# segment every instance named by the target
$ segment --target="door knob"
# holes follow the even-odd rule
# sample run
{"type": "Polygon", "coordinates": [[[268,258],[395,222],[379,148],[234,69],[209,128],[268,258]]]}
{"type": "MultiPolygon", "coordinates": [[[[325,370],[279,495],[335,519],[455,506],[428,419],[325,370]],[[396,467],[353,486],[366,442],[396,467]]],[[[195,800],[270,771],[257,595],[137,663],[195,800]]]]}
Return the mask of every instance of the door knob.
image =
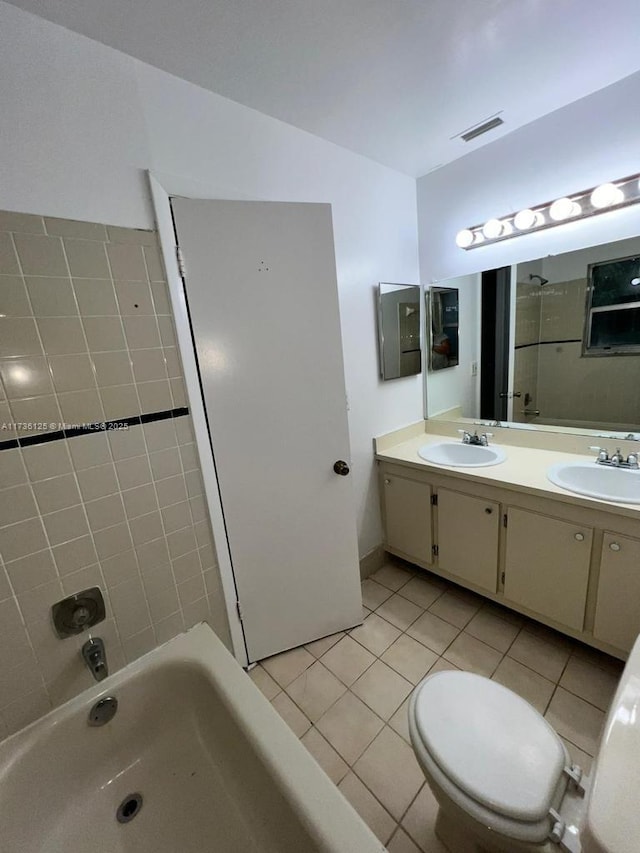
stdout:
{"type": "Polygon", "coordinates": [[[576,541],[584,541],[584,534],[580,533],[576,533],[574,537],[576,541]]]}
{"type": "Polygon", "coordinates": [[[344,476],[348,475],[350,471],[348,464],[344,460],[339,460],[334,463],[333,469],[335,473],[339,475],[344,476]]]}
{"type": "Polygon", "coordinates": [[[615,542],[612,542],[609,547],[613,551],[617,552],[621,550],[621,548],[619,544],[615,542]]]}

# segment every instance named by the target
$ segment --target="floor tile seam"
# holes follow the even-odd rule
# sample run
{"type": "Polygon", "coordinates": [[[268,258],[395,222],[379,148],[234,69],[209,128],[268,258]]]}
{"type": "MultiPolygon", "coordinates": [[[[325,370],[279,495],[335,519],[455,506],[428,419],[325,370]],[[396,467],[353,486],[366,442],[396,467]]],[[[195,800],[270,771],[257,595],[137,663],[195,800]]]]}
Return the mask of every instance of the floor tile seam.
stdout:
{"type": "Polygon", "coordinates": [[[551,632],[562,633],[543,622],[539,621],[533,617],[525,616],[526,621],[523,625],[522,630],[531,636],[535,637],[541,641],[554,646],[559,649],[567,651],[571,644],[577,642],[576,638],[571,637],[568,635],[563,635],[557,639],[553,639],[535,632],[537,628],[541,628],[546,629],[551,632]]]}
{"type": "Polygon", "coordinates": [[[466,629],[462,629],[461,633],[465,634],[469,637],[477,641],[482,643],[494,651],[499,653],[504,656],[508,653],[508,651],[511,647],[512,643],[510,644],[509,649],[505,650],[495,647],[485,640],[481,638],[469,633],[466,629]]]}
{"type": "MultiPolygon", "coordinates": [[[[456,635],[447,645],[444,650],[438,651],[429,646],[423,641],[418,638],[411,635],[407,635],[412,639],[419,643],[429,650],[438,655],[438,657],[442,657],[447,649],[449,648],[451,644],[455,641],[462,631],[461,629],[458,629],[458,633],[456,635]]],[[[449,622],[445,624],[450,624],[449,622]]],[[[438,618],[440,617],[435,617],[438,618]]]]}
{"type": "MultiPolygon", "coordinates": [[[[394,644],[405,632],[395,626],[382,616],[376,613],[376,615],[388,625],[396,630],[401,631],[401,634],[397,637],[383,650],[382,654],[384,654],[390,646],[394,644]]],[[[356,626],[355,628],[351,629],[346,633],[350,637],[367,651],[380,659],[380,655],[378,655],[360,641],[357,637],[353,636],[351,632],[361,626],[356,626]]]]}
{"type": "MultiPolygon", "coordinates": [[[[286,689],[280,692],[285,692],[289,698],[304,715],[310,721],[311,725],[315,727],[325,714],[329,712],[338,701],[343,698],[345,693],[350,689],[339,679],[341,685],[346,688],[341,695],[334,700],[331,704],[316,721],[312,721],[308,716],[307,712],[304,711],[294,697],[291,696],[286,689]]],[[[325,667],[325,668],[336,678],[338,677],[325,667]]]]}
{"type": "MultiPolygon", "coordinates": [[[[502,653],[498,650],[493,648],[483,641],[472,637],[472,639],[476,639],[478,643],[479,642],[483,643],[488,648],[492,651],[502,655],[489,676],[484,676],[490,680],[497,670],[507,653],[502,653]]],[[[458,638],[463,631],[460,632],[460,633],[452,642],[442,654],[441,657],[444,657],[447,662],[450,663],[460,669],[457,664],[445,657],[447,650],[448,651],[451,646],[458,638]]],[[[462,670],[468,672],[472,670],[462,670]]]]}
{"type": "Polygon", "coordinates": [[[417,607],[421,610],[420,614],[414,618],[406,628],[402,629],[390,622],[390,620],[378,613],[379,608],[383,606],[390,600],[391,596],[379,605],[376,608],[374,612],[381,618],[382,618],[398,630],[404,633],[420,618],[427,612],[427,609],[420,606],[412,602],[407,599],[402,599],[417,607]]]}
{"type": "MultiPolygon", "coordinates": [[[[391,713],[389,720],[382,720],[387,726],[391,718],[399,709],[406,700],[411,694],[416,687],[407,679],[399,673],[396,673],[411,685],[411,689],[408,694],[404,697],[391,713]]],[[[349,688],[353,695],[366,705],[368,709],[381,719],[383,719],[380,715],[363,697],[359,696],[356,692],[349,688]]],[[[360,679],[357,679],[353,686],[357,683],[360,679]]]]}
{"type": "Polygon", "coordinates": [[[585,697],[581,695],[565,685],[558,682],[557,686],[569,693],[576,698],[580,699],[597,710],[606,715],[608,713],[613,697],[613,695],[608,703],[606,708],[603,708],[597,705],[593,702],[585,697]]]}
{"type": "Polygon", "coordinates": [[[408,813],[422,793],[424,787],[428,785],[425,778],[424,783],[420,787],[414,798],[412,800],[405,811],[401,819],[398,823],[398,826],[402,828],[407,835],[413,842],[417,846],[420,851],[424,851],[419,842],[412,836],[408,828],[404,826],[403,822],[408,813]]]}
{"type": "MultiPolygon", "coordinates": [[[[587,652],[600,652],[595,646],[591,646],[581,643],[585,648],[574,648],[570,654],[570,659],[576,658],[589,665],[593,666],[601,671],[612,674],[619,678],[626,662],[617,658],[613,655],[608,655],[612,660],[612,662],[603,662],[602,664],[589,659],[583,655],[587,652]]],[[[607,653],[602,651],[601,654],[607,655],[607,653]]]]}
{"type": "Polygon", "coordinates": [[[579,746],[573,742],[570,738],[565,735],[559,735],[561,738],[569,743],[577,749],[589,756],[593,760],[591,761],[595,760],[595,756],[582,747],[579,746]]]}
{"type": "MultiPolygon", "coordinates": [[[[385,721],[359,697],[348,688],[345,692],[337,699],[332,704],[322,715],[317,721],[310,724],[317,729],[318,725],[329,712],[345,695],[348,692],[356,699],[366,706],[367,710],[371,711],[382,724],[386,725],[385,721]]],[[[374,736],[354,760],[352,764],[346,759],[319,728],[319,732],[344,762],[352,769],[353,765],[362,755],[375,739],[382,729],[378,732],[374,736]]]]}
{"type": "MultiPolygon", "coordinates": [[[[426,671],[414,685],[413,681],[397,669],[393,664],[386,660],[381,656],[379,660],[407,681],[412,684],[412,690],[416,688],[427,675],[440,658],[440,656],[437,656],[436,660],[428,667],[426,671]]],[[[433,654],[438,654],[422,644],[419,644],[425,649],[433,654]]],[[[385,654],[388,649],[382,654],[385,654]]],[[[413,639],[410,636],[409,639],[413,639]]]]}
{"type": "Polygon", "coordinates": [[[509,659],[513,661],[536,675],[543,678],[547,681],[554,685],[554,688],[558,686],[560,680],[554,680],[543,674],[534,669],[530,665],[526,664],[514,657],[509,653],[511,649],[505,653],[505,657],[509,657],[509,659]]]}
{"type": "MultiPolygon", "coordinates": [[[[351,769],[358,779],[375,799],[396,824],[396,828],[401,825],[401,821],[403,820],[411,806],[422,790],[426,781],[420,785],[416,794],[412,799],[402,814],[402,816],[399,821],[390,813],[388,808],[383,804],[379,798],[371,789],[367,783],[359,774],[355,767],[355,765],[359,759],[358,758],[351,767],[351,769]]],[[[382,728],[371,742],[367,748],[368,749],[376,738],[382,734],[384,730],[382,728]]],[[[390,728],[393,733],[399,737],[398,733],[385,723],[385,727],[390,728]]],[[[365,753],[363,752],[359,758],[365,753]]]]}
{"type": "MultiPolygon", "coordinates": [[[[416,604],[416,606],[422,607],[426,611],[441,598],[443,594],[449,590],[443,588],[438,594],[434,600],[426,607],[417,603],[417,602],[402,595],[401,590],[397,593],[406,600],[412,603],[416,604]]],[[[429,581],[423,581],[427,583],[429,581]]],[[[404,587],[401,588],[404,589],[404,587]]]]}
{"type": "MultiPolygon", "coordinates": [[[[361,644],[359,642],[358,645],[370,654],[374,656],[374,661],[367,665],[366,667],[351,684],[348,684],[325,663],[323,661],[323,664],[328,671],[342,684],[348,689],[367,671],[370,669],[378,658],[361,644]]],[[[357,642],[355,638],[350,638],[357,642]]],[[[334,647],[327,651],[331,651],[334,647]]],[[[318,659],[322,662],[322,658],[318,659]]],[[[328,652],[324,653],[328,655],[328,652]]]]}
{"type": "MultiPolygon", "coordinates": [[[[584,697],[576,693],[575,692],[559,682],[556,682],[556,689],[560,688],[575,698],[579,699],[606,717],[609,707],[607,709],[603,709],[596,705],[592,702],[584,697]]],[[[554,689],[554,696],[556,691],[554,689]]]]}
{"type": "Polygon", "coordinates": [[[412,580],[415,575],[413,575],[402,583],[401,586],[396,589],[391,589],[393,588],[387,586],[381,581],[376,580],[372,575],[368,579],[373,581],[383,588],[388,590],[393,593],[398,593],[400,589],[404,588],[404,586],[412,580]]]}

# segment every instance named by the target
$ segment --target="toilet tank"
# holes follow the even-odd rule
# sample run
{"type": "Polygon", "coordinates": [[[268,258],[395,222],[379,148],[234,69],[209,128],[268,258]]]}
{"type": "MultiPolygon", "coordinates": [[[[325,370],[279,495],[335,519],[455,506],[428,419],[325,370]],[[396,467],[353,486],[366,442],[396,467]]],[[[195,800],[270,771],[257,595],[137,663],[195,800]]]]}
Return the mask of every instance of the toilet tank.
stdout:
{"type": "Polygon", "coordinates": [[[640,637],[633,647],[608,714],[601,738],[600,747],[591,776],[592,784],[581,839],[583,853],[637,853],[640,849],[640,637]]]}

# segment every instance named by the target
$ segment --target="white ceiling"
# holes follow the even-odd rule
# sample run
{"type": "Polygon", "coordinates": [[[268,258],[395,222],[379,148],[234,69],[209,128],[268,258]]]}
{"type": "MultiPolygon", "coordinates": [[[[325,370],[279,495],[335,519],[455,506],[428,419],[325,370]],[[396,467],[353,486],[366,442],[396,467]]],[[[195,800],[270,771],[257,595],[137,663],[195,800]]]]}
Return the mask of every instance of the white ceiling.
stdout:
{"type": "Polygon", "coordinates": [[[640,2],[633,0],[349,0],[105,0],[12,0],[12,4],[111,46],[152,65],[416,177],[640,69],[640,2]],[[469,144],[450,138],[499,112],[506,125],[469,144]]]}

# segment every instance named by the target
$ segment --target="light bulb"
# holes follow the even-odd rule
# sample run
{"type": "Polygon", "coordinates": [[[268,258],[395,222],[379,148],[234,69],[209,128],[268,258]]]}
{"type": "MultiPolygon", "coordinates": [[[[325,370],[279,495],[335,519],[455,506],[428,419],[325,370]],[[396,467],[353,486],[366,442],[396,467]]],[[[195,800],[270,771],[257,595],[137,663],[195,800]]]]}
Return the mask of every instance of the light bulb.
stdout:
{"type": "Polygon", "coordinates": [[[487,239],[494,239],[500,236],[503,232],[503,223],[499,220],[494,218],[487,221],[481,230],[487,239]]]}
{"type": "Polygon", "coordinates": [[[624,194],[622,190],[613,183],[606,183],[599,186],[591,192],[590,201],[593,207],[599,209],[604,208],[621,203],[624,199],[624,194]]]}
{"type": "Polygon", "coordinates": [[[553,202],[549,210],[550,217],[555,221],[561,221],[577,215],[581,212],[581,208],[578,203],[567,197],[563,197],[553,202]]]}
{"type": "Polygon", "coordinates": [[[458,247],[463,248],[468,248],[472,244],[474,240],[474,236],[473,232],[469,229],[463,229],[457,233],[456,238],[456,243],[458,247]]]}
{"type": "Polygon", "coordinates": [[[519,230],[527,230],[536,226],[542,225],[544,222],[544,216],[539,212],[534,211],[530,209],[523,209],[516,214],[514,218],[514,225],[519,230]]]}

